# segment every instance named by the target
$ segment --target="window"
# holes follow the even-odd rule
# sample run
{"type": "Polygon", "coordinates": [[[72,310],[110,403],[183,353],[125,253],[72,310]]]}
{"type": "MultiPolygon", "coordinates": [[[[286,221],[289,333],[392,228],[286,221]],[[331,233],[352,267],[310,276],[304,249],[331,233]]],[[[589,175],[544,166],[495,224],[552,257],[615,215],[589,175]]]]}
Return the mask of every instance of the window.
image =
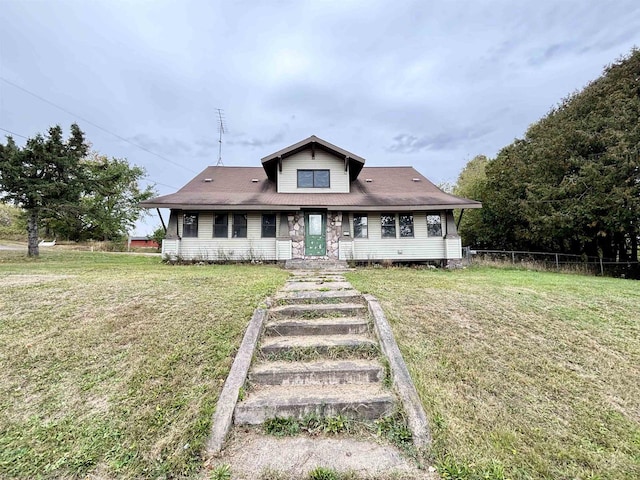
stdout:
{"type": "Polygon", "coordinates": [[[214,214],[214,238],[228,238],[228,214],[214,214]]]}
{"type": "Polygon", "coordinates": [[[233,214],[233,229],[232,227],[233,234],[233,238],[247,238],[247,214],[233,214]]]}
{"type": "Polygon", "coordinates": [[[297,170],[297,186],[300,188],[330,188],[330,170],[297,170]]]}
{"type": "Polygon", "coordinates": [[[414,237],[414,222],[412,214],[400,214],[399,217],[400,233],[400,237],[414,237]]]}
{"type": "Polygon", "coordinates": [[[262,238],[276,238],[276,214],[262,214],[262,238]]]}
{"type": "Polygon", "coordinates": [[[396,231],[395,214],[391,215],[381,215],[381,226],[382,238],[396,238],[396,231]]]}
{"type": "Polygon", "coordinates": [[[183,228],[182,237],[198,237],[198,214],[196,213],[188,212],[183,214],[183,228]]]}
{"type": "Polygon", "coordinates": [[[355,214],[354,217],[354,238],[368,238],[368,219],[367,215],[355,214]]]}
{"type": "Polygon", "coordinates": [[[427,215],[427,231],[429,237],[437,237],[442,236],[441,216],[438,214],[436,215],[427,215]]]}

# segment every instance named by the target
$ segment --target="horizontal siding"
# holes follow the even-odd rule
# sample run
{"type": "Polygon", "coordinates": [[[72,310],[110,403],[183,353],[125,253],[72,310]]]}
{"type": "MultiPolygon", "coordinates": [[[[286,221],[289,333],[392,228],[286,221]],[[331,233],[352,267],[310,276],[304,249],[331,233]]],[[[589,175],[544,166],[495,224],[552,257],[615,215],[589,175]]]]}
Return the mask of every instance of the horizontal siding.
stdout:
{"type": "MultiPolygon", "coordinates": [[[[233,230],[233,212],[219,211],[221,212],[199,212],[198,219],[198,235],[197,239],[213,239],[213,230],[214,214],[219,213],[226,213],[228,216],[228,238],[231,238],[233,230]]],[[[247,239],[261,239],[262,231],[262,214],[257,212],[249,212],[247,215],[247,239]]],[[[178,221],[178,233],[182,238],[183,230],[183,215],[180,215],[178,221]]],[[[279,225],[280,214],[276,214],[276,225],[279,225]]],[[[234,212],[238,214],[243,212],[234,212]]]]}
{"type": "MultiPolygon", "coordinates": [[[[228,238],[217,238],[213,238],[213,230],[214,212],[200,212],[198,219],[198,238],[184,238],[177,240],[175,245],[167,245],[167,254],[179,256],[185,260],[276,260],[276,238],[261,238],[262,226],[262,214],[255,212],[247,212],[247,238],[229,238],[232,234],[233,228],[233,213],[220,211],[228,214],[228,238]]],[[[182,235],[183,220],[181,215],[178,221],[179,235],[182,235]]],[[[163,243],[163,254],[166,248],[163,243]]],[[[277,223],[279,220],[279,215],[277,215],[277,223]]]]}
{"type": "Polygon", "coordinates": [[[339,260],[349,260],[354,259],[353,248],[353,242],[349,240],[339,240],[339,251],[338,256],[339,260]]]}
{"type": "Polygon", "coordinates": [[[292,240],[277,240],[276,244],[277,252],[276,251],[277,256],[277,260],[288,260],[292,258],[292,240]]]}
{"type": "Polygon", "coordinates": [[[446,259],[462,259],[462,245],[461,238],[449,238],[445,239],[446,251],[446,259]]]}
{"type": "MultiPolygon", "coordinates": [[[[285,260],[291,258],[291,241],[272,238],[261,238],[261,214],[257,212],[249,212],[247,218],[247,238],[229,238],[223,239],[213,238],[213,211],[199,213],[198,238],[182,238],[182,240],[163,240],[163,255],[176,256],[189,260],[197,259],[208,260],[285,260]]],[[[426,260],[457,259],[461,258],[461,238],[427,237],[426,212],[414,212],[414,238],[401,238],[389,239],[381,237],[380,212],[369,212],[368,217],[368,239],[353,239],[353,214],[349,214],[350,239],[340,242],[339,257],[345,260],[393,260],[397,261],[408,260],[426,260]]],[[[229,236],[232,232],[232,216],[229,215],[229,236]]],[[[179,233],[182,234],[182,218],[179,218],[179,233]]],[[[279,213],[276,224],[279,224],[279,213]]],[[[399,225],[395,227],[399,233],[399,225]]]]}
{"type": "Polygon", "coordinates": [[[278,193],[349,193],[350,189],[349,172],[345,170],[344,160],[330,154],[321,150],[316,150],[314,160],[311,156],[311,150],[305,150],[289,157],[285,158],[282,162],[282,172],[278,172],[278,193]],[[297,188],[297,169],[330,169],[330,188],[297,188]]]}
{"type": "Polygon", "coordinates": [[[255,260],[276,260],[276,238],[262,239],[211,239],[207,240],[191,238],[181,239],[179,252],[179,256],[185,259],[220,260],[242,260],[246,261],[255,260]]]}
{"type": "MultiPolygon", "coordinates": [[[[427,237],[426,212],[414,212],[414,238],[382,238],[380,212],[370,212],[368,216],[368,238],[353,238],[353,214],[350,214],[351,232],[353,246],[352,251],[352,258],[343,258],[358,260],[435,260],[460,257],[452,257],[455,245],[448,246],[443,237],[427,237]]],[[[348,256],[348,249],[345,244],[345,252],[341,255],[348,256]]],[[[399,227],[396,220],[396,232],[399,236],[399,227]]]]}
{"type": "Polygon", "coordinates": [[[164,239],[162,242],[162,253],[163,257],[166,256],[172,257],[178,254],[179,245],[180,241],[172,239],[164,239]]]}

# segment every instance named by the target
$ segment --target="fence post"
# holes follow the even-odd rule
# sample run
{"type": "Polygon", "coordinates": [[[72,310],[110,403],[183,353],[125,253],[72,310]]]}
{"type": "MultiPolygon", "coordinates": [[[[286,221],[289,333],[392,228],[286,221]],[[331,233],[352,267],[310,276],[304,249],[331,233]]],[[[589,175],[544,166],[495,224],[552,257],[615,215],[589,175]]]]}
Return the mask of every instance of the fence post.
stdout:
{"type": "Polygon", "coordinates": [[[512,253],[512,263],[515,264],[515,253],[514,251],[510,252],[512,253]]]}
{"type": "Polygon", "coordinates": [[[559,269],[559,264],[558,255],[556,252],[555,256],[556,268],[559,269]]]}

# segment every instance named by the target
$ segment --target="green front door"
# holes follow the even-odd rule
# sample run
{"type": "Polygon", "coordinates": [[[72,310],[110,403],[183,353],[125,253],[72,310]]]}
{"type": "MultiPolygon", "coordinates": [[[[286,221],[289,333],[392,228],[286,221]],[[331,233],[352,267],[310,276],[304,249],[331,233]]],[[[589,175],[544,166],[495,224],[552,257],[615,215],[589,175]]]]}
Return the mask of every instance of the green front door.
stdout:
{"type": "Polygon", "coordinates": [[[325,213],[309,212],[305,214],[305,256],[324,256],[326,253],[326,217],[325,213]]]}

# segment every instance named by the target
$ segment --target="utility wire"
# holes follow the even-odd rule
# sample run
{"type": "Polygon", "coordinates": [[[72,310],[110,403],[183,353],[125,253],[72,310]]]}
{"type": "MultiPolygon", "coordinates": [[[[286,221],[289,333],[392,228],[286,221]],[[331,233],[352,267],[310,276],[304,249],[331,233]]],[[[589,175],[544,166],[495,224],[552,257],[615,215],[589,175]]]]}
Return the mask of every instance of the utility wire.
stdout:
{"type": "Polygon", "coordinates": [[[6,129],[1,127],[0,126],[0,130],[1,130],[10,134],[11,135],[19,137],[26,139],[28,139],[28,137],[24,136],[6,129]]]}
{"type": "Polygon", "coordinates": [[[12,82],[5,78],[0,76],[0,80],[52,106],[97,128],[119,139],[136,147],[161,159],[176,166],[183,168],[193,173],[199,173],[189,168],[152,151],[145,147],[135,143],[126,138],[111,131],[95,123],[72,112],[65,108],[50,101],[43,97],[20,86],[12,82]]]}
{"type": "MultiPolygon", "coordinates": [[[[176,190],[178,190],[178,188],[170,185],[165,184],[161,182],[155,181],[155,180],[151,178],[147,178],[144,180],[148,180],[155,184],[167,187],[176,190]]],[[[0,127],[0,131],[1,130],[10,134],[14,136],[20,137],[25,139],[29,138],[25,136],[0,127]]]]}

